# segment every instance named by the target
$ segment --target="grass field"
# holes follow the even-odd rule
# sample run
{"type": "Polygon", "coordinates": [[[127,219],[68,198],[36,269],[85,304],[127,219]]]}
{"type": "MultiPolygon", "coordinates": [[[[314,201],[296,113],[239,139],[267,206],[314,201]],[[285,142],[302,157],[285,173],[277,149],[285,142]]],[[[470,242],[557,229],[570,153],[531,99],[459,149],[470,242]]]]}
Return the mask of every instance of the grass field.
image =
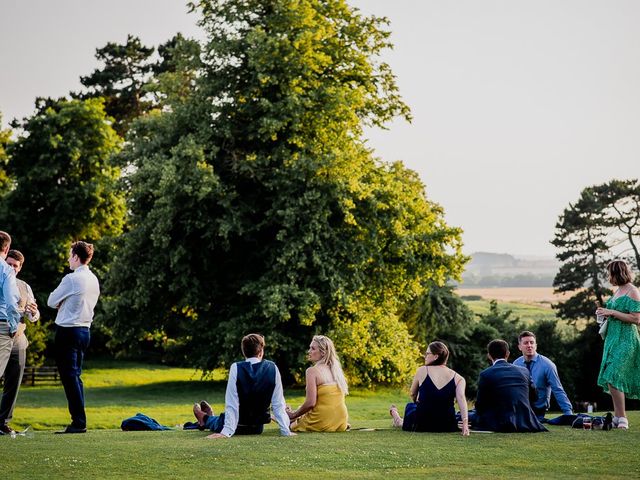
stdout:
{"type": "Polygon", "coordinates": [[[550,305],[566,299],[569,294],[555,294],[553,287],[497,287],[493,288],[461,288],[456,290],[456,293],[461,296],[477,295],[487,300],[493,299],[502,302],[509,302],[533,304],[544,305],[550,307],[550,305]]]}
{"type": "MultiPolygon", "coordinates": [[[[555,320],[556,318],[554,310],[548,306],[524,303],[499,301],[498,306],[501,311],[508,310],[512,310],[512,317],[518,317],[524,322],[528,324],[540,320],[555,320]]],[[[476,314],[488,314],[490,307],[490,300],[484,298],[481,300],[468,300],[464,299],[464,303],[476,314]]]]}
{"type": "MultiPolygon", "coordinates": [[[[31,425],[37,429],[33,436],[0,437],[2,465],[8,478],[319,478],[499,478],[640,478],[640,462],[634,448],[640,440],[640,412],[630,412],[631,431],[586,431],[557,427],[544,434],[472,434],[468,439],[456,434],[412,434],[391,429],[388,411],[389,403],[405,404],[407,394],[400,389],[355,390],[347,401],[353,428],[374,427],[375,431],[354,431],[336,434],[303,434],[290,438],[280,438],[274,426],[269,426],[262,436],[240,437],[214,441],[204,439],[206,433],[197,431],[123,432],[117,430],[122,419],[140,411],[169,426],[191,420],[191,403],[204,399],[212,400],[214,409],[221,409],[225,384],[220,374],[211,381],[201,381],[199,375],[190,370],[121,363],[112,365],[96,364],[86,370],[85,378],[87,409],[90,431],[84,435],[53,435],[51,431],[69,422],[62,387],[32,387],[21,390],[14,426],[31,425]]],[[[295,405],[302,400],[302,390],[288,390],[286,399],[295,405]]]]}

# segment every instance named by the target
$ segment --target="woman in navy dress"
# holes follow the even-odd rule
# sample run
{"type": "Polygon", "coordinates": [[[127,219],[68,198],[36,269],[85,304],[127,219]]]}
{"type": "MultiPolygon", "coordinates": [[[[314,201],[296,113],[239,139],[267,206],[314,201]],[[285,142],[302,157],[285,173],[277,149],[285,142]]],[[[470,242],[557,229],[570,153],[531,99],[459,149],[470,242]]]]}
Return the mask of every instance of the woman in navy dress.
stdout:
{"type": "Polygon", "coordinates": [[[417,369],[410,390],[410,395],[413,402],[406,404],[404,419],[400,417],[396,406],[392,405],[390,410],[394,425],[406,431],[425,432],[452,432],[459,431],[453,400],[457,400],[462,419],[462,435],[469,436],[468,411],[465,394],[466,382],[464,378],[446,365],[449,355],[448,348],[444,343],[437,341],[429,344],[425,356],[425,364],[417,369]]]}

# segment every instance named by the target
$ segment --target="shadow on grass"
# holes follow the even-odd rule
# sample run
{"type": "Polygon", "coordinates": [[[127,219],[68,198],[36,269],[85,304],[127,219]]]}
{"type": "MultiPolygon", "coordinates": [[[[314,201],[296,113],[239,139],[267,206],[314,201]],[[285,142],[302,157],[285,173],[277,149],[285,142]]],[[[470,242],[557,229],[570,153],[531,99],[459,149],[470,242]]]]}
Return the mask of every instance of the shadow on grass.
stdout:
{"type": "MultiPolygon", "coordinates": [[[[117,386],[95,387],[85,389],[85,399],[87,404],[93,407],[116,406],[141,406],[150,405],[154,406],[169,405],[174,405],[178,403],[192,404],[199,399],[206,399],[212,403],[224,403],[226,382],[220,381],[168,381],[135,386],[117,386]]],[[[63,389],[61,385],[51,387],[21,388],[19,401],[21,406],[28,407],[66,407],[66,400],[63,389]]]]}

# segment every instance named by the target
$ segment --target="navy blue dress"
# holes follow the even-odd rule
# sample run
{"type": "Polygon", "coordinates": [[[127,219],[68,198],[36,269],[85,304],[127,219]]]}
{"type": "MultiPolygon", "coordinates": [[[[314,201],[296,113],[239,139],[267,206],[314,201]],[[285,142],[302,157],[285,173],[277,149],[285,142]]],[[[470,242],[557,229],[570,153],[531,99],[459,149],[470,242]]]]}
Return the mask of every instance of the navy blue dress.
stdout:
{"type": "Polygon", "coordinates": [[[418,401],[415,403],[409,403],[406,405],[402,429],[406,431],[427,432],[454,432],[459,431],[455,414],[454,403],[456,392],[455,376],[444,386],[440,390],[436,387],[428,375],[419,387],[418,394],[418,401]]]}

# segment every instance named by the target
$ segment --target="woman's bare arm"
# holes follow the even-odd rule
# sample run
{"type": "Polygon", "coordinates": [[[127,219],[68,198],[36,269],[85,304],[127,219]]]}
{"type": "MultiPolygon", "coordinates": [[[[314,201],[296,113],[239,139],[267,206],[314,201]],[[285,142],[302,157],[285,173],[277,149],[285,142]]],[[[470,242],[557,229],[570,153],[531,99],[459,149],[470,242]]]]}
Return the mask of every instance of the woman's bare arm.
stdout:
{"type": "Polygon", "coordinates": [[[413,402],[416,402],[418,397],[418,392],[420,384],[420,380],[421,380],[423,376],[426,377],[426,367],[421,365],[417,370],[414,376],[410,390],[410,396],[413,402]]]}
{"type": "Polygon", "coordinates": [[[317,400],[317,374],[314,367],[311,367],[306,370],[306,397],[304,403],[295,411],[288,410],[287,412],[291,421],[301,416],[315,407],[317,400]]]}
{"type": "Polygon", "coordinates": [[[464,378],[457,374],[455,375],[458,377],[458,381],[456,384],[456,399],[459,407],[462,420],[462,436],[468,436],[469,433],[468,409],[465,392],[466,388],[466,382],[464,378]]]}

